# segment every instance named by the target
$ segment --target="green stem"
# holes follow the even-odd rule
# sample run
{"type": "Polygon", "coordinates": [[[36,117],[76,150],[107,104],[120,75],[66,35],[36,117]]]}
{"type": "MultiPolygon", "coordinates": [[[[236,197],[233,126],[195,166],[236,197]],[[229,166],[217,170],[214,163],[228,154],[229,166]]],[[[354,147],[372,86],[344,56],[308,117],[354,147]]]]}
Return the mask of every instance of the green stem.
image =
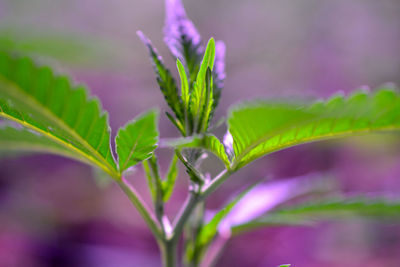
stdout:
{"type": "Polygon", "coordinates": [[[190,194],[182,208],[178,214],[174,222],[174,226],[173,231],[174,235],[173,239],[179,239],[183,231],[184,227],[185,224],[191,213],[194,209],[199,200],[199,196],[197,193],[191,192],[190,193],[190,194]]]}
{"type": "Polygon", "coordinates": [[[156,238],[157,240],[161,240],[164,238],[159,224],[153,214],[146,205],[134,188],[126,181],[124,177],[120,177],[122,178],[116,181],[120,187],[128,197],[145,221],[156,238]]]}
{"type": "Polygon", "coordinates": [[[176,267],[177,265],[177,261],[176,257],[178,253],[177,252],[177,242],[174,240],[163,240],[159,245],[161,250],[163,267],[176,267]]]}
{"type": "Polygon", "coordinates": [[[223,171],[217,176],[208,184],[205,185],[201,191],[201,193],[200,195],[202,200],[204,200],[206,198],[219,187],[222,183],[226,181],[226,179],[235,171],[226,169],[223,171]]]}

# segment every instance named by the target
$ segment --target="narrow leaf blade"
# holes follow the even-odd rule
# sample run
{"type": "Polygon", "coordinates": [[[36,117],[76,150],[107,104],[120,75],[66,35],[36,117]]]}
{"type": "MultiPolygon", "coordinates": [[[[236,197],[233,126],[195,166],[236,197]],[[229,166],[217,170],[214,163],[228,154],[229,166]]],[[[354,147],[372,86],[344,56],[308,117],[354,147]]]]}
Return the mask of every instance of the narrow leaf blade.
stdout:
{"type": "Polygon", "coordinates": [[[308,225],[327,220],[340,220],[360,218],[369,219],[377,219],[400,220],[400,200],[390,200],[384,197],[371,199],[363,197],[350,197],[344,198],[328,199],[290,206],[276,210],[247,223],[233,226],[232,229],[233,233],[237,234],[242,232],[273,225],[308,225]]]}
{"type": "Polygon", "coordinates": [[[178,156],[174,155],[167,172],[166,178],[163,182],[163,201],[166,202],[170,199],[171,195],[172,195],[176,180],[177,179],[179,170],[178,165],[178,156]]]}
{"type": "Polygon", "coordinates": [[[207,245],[213,238],[217,232],[218,231],[218,227],[219,225],[235,206],[253,187],[253,185],[246,190],[241,193],[237,196],[229,203],[222,209],[214,215],[214,217],[205,225],[201,229],[196,241],[197,245],[201,247],[207,245]]]}
{"type": "Polygon", "coordinates": [[[161,91],[162,92],[167,103],[175,114],[178,120],[183,124],[184,122],[184,112],[182,106],[182,102],[178,92],[177,86],[175,80],[169,70],[165,66],[163,62],[161,57],[153,46],[150,41],[142,32],[138,31],[137,33],[141,40],[147,48],[149,52],[157,78],[157,81],[161,91]]]}
{"type": "Polygon", "coordinates": [[[181,81],[181,97],[184,107],[185,111],[187,110],[189,103],[189,87],[188,80],[186,74],[186,72],[183,65],[179,59],[177,59],[177,66],[181,81]]]}
{"type": "MultiPolygon", "coordinates": [[[[212,103],[213,98],[209,96],[212,95],[212,79],[211,75],[208,79],[207,70],[212,71],[214,65],[215,53],[215,42],[213,38],[211,38],[207,46],[198,74],[191,93],[189,108],[191,117],[194,122],[195,127],[193,130],[194,132],[199,133],[204,132],[202,119],[202,115],[206,112],[205,109],[210,109],[209,113],[211,113],[212,103]]],[[[209,114],[208,114],[206,123],[208,123],[209,114]]]]}
{"type": "Polygon", "coordinates": [[[156,198],[156,194],[157,194],[156,190],[156,186],[154,184],[155,179],[156,179],[153,175],[150,169],[150,168],[149,164],[147,160],[144,160],[142,163],[143,169],[145,173],[146,178],[150,192],[151,195],[153,199],[153,202],[156,198]]]}

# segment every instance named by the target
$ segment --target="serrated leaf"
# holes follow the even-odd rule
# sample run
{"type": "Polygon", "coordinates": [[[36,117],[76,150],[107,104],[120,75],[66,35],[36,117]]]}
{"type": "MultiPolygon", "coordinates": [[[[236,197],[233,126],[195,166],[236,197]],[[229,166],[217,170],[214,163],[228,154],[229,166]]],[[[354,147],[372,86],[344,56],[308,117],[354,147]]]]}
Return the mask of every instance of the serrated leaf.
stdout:
{"type": "Polygon", "coordinates": [[[178,163],[178,158],[175,154],[169,166],[169,168],[167,172],[166,179],[162,182],[163,194],[163,201],[166,202],[170,199],[171,195],[172,195],[176,180],[178,176],[179,169],[178,168],[177,161],[178,163]]]}
{"type": "Polygon", "coordinates": [[[190,137],[183,138],[179,138],[166,141],[161,145],[163,146],[172,147],[181,149],[184,148],[196,148],[205,149],[211,152],[217,156],[224,164],[228,169],[230,166],[230,162],[226,153],[224,147],[218,138],[211,134],[206,134],[204,135],[198,135],[190,137]]]}
{"type": "Polygon", "coordinates": [[[178,120],[184,125],[184,112],[182,102],[178,92],[177,86],[175,81],[169,70],[165,66],[163,62],[161,57],[153,46],[150,41],[142,32],[138,31],[137,33],[141,40],[147,48],[149,52],[154,68],[157,77],[157,81],[167,103],[175,114],[178,120]]]}
{"type": "Polygon", "coordinates": [[[190,86],[192,85],[196,78],[204,49],[201,43],[201,37],[191,20],[189,20],[182,4],[181,0],[165,0],[166,10],[166,17],[164,31],[164,40],[173,55],[181,61],[187,68],[190,81],[190,86]]]}
{"type": "Polygon", "coordinates": [[[14,121],[41,134],[51,140],[58,143],[67,149],[73,154],[85,159],[92,164],[99,167],[115,178],[119,177],[115,162],[110,147],[110,132],[107,113],[102,112],[98,99],[88,98],[84,86],[72,86],[66,77],[54,75],[50,68],[37,66],[31,59],[24,57],[15,57],[0,51],[0,117],[14,121]]]}
{"type": "Polygon", "coordinates": [[[275,225],[307,225],[326,220],[338,220],[359,218],[376,219],[380,220],[385,219],[400,220],[400,201],[381,198],[350,197],[352,198],[344,198],[328,199],[305,203],[300,204],[283,208],[270,212],[265,215],[247,223],[233,226],[232,231],[236,234],[258,228],[275,225]]]}
{"type": "Polygon", "coordinates": [[[158,111],[152,110],[137,117],[132,121],[128,123],[122,128],[118,132],[116,139],[116,148],[118,156],[119,167],[120,173],[142,161],[150,158],[157,145],[158,139],[158,131],[157,127],[158,111]]]}
{"type": "Polygon", "coordinates": [[[383,88],[372,94],[357,92],[346,98],[342,96],[335,96],[325,102],[321,101],[309,104],[274,103],[270,102],[246,104],[235,108],[231,112],[228,119],[229,131],[233,138],[233,147],[235,156],[234,167],[237,169],[262,156],[273,152],[300,144],[323,140],[358,135],[373,132],[395,131],[400,129],[400,98],[398,93],[390,89],[383,88]]]}

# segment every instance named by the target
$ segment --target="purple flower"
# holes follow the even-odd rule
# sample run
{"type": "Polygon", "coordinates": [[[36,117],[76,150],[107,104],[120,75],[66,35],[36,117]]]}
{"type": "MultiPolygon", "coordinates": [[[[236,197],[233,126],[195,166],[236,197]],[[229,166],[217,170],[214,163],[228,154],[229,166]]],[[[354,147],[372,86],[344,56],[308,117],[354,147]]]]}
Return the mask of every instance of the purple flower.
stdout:
{"type": "Polygon", "coordinates": [[[216,44],[214,70],[214,75],[215,83],[216,87],[220,90],[223,88],[224,82],[226,76],[225,69],[225,59],[226,47],[224,42],[222,41],[217,41],[216,44]]]}
{"type": "MultiPolygon", "coordinates": [[[[199,61],[204,51],[204,49],[201,43],[201,37],[199,33],[195,27],[192,21],[188,19],[187,15],[181,2],[181,0],[165,0],[166,10],[166,19],[164,31],[164,40],[173,55],[181,60],[186,62],[186,65],[192,64],[187,57],[196,57],[196,60],[199,61]],[[188,53],[184,53],[186,49],[188,53]]],[[[197,63],[199,62],[192,62],[197,63]]]]}
{"type": "MultiPolygon", "coordinates": [[[[187,16],[183,6],[181,0],[166,0],[166,19],[164,31],[164,40],[174,57],[178,58],[185,65],[189,78],[189,85],[192,90],[193,83],[195,82],[204,51],[204,47],[199,33],[192,22],[187,16]]],[[[213,84],[214,88],[213,93],[213,109],[210,115],[209,119],[213,118],[214,111],[218,105],[225,78],[225,44],[221,41],[216,41],[216,47],[213,74],[214,79],[213,84]]]]}

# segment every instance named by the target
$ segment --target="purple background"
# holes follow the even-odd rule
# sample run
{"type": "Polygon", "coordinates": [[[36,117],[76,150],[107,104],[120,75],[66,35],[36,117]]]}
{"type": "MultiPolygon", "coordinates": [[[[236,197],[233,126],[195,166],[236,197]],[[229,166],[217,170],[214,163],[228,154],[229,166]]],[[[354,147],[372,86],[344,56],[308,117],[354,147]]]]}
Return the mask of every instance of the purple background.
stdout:
{"type": "MultiPolygon", "coordinates": [[[[201,1],[185,0],[186,11],[206,40],[211,36],[224,40],[227,46],[227,80],[220,106],[216,114],[217,118],[223,116],[229,106],[243,99],[275,97],[292,97],[311,98],[326,97],[337,91],[347,92],[365,85],[375,87],[387,82],[400,83],[400,2],[396,0],[278,1],[254,0],[248,1],[214,0],[201,1]]],[[[157,246],[139,215],[119,189],[113,185],[100,189],[90,168],[74,161],[47,155],[25,155],[0,159],[0,266],[160,266],[157,246]]],[[[63,71],[70,73],[79,81],[88,85],[92,93],[100,98],[104,107],[110,114],[110,122],[114,135],[118,128],[144,110],[157,106],[163,110],[167,109],[158,90],[146,51],[134,32],[140,29],[151,39],[175,74],[174,63],[162,41],[162,29],[164,17],[163,0],[58,0],[0,0],[0,34],[8,33],[21,50],[29,51],[63,71]],[[37,45],[29,44],[33,39],[37,45]]],[[[255,231],[232,239],[217,266],[276,266],[283,263],[291,263],[296,267],[328,266],[400,267],[400,229],[397,223],[384,223],[357,220],[352,222],[323,223],[314,228],[294,227],[278,227],[255,231]]],[[[338,190],[351,193],[382,194],[398,197],[400,190],[400,143],[397,135],[386,134],[307,145],[276,153],[255,163],[234,175],[227,184],[211,196],[208,206],[214,209],[219,207],[230,197],[232,192],[260,178],[281,179],[318,172],[326,172],[335,176],[338,190]]],[[[185,198],[187,180],[182,170],[177,186],[167,210],[173,216],[185,198]]],[[[130,178],[149,201],[149,196],[142,170],[138,169],[130,178]]],[[[177,130],[161,115],[160,130],[163,137],[177,136],[177,130]]],[[[167,168],[170,152],[160,151],[162,170],[167,168]]],[[[222,166],[209,161],[213,174],[222,166]]],[[[218,129],[217,133],[220,137],[225,129],[218,129]]]]}

